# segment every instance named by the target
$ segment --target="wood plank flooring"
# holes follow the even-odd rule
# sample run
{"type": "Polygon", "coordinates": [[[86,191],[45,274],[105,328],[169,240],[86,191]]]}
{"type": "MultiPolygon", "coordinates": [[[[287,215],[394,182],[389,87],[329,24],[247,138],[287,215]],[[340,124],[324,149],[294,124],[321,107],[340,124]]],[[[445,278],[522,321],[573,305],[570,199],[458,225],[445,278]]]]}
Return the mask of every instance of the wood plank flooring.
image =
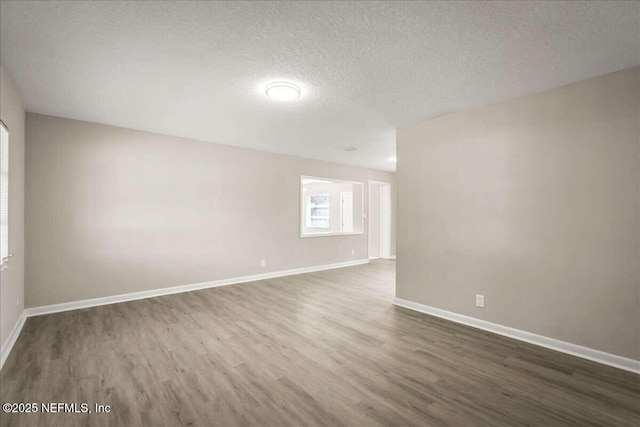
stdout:
{"type": "Polygon", "coordinates": [[[111,413],[0,414],[0,426],[389,426],[565,426],[640,426],[640,376],[393,306],[395,262],[378,260],[367,265],[248,283],[100,307],[29,318],[0,375],[1,402],[69,402],[111,405],[111,413]]]}

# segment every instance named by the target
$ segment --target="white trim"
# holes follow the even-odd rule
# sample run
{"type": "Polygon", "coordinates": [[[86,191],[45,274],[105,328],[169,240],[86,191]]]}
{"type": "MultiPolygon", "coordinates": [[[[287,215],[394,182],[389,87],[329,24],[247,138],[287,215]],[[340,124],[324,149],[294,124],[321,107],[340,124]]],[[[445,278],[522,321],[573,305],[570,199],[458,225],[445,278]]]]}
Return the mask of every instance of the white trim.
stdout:
{"type": "Polygon", "coordinates": [[[396,255],[392,255],[388,258],[391,260],[396,260],[396,255]]]}
{"type": "Polygon", "coordinates": [[[16,324],[10,334],[6,342],[2,347],[0,353],[0,369],[1,369],[9,355],[23,327],[26,320],[26,317],[23,310],[23,312],[18,319],[16,324]]]}
{"type": "Polygon", "coordinates": [[[309,233],[302,235],[300,235],[300,238],[327,237],[340,236],[346,236],[361,235],[365,233],[363,232],[325,232],[327,233],[321,232],[317,232],[319,233],[309,233]]]}
{"type": "Polygon", "coordinates": [[[423,313],[455,322],[501,335],[582,358],[628,371],[640,374],[640,361],[619,356],[601,351],[520,330],[490,322],[444,310],[399,298],[394,298],[394,305],[423,313]]]}
{"type": "Polygon", "coordinates": [[[45,306],[30,308],[24,310],[24,315],[28,317],[36,316],[91,307],[106,305],[142,299],[191,291],[235,284],[257,281],[286,276],[359,265],[369,263],[368,258],[359,260],[301,268],[260,274],[192,284],[117,295],[69,302],[45,306]]]}
{"type": "Polygon", "coordinates": [[[328,181],[328,183],[333,183],[331,182],[340,183],[350,183],[355,184],[364,185],[362,181],[356,181],[337,178],[331,178],[315,176],[305,175],[300,175],[301,180],[300,181],[302,185],[302,179],[307,179],[324,181],[328,181]]]}

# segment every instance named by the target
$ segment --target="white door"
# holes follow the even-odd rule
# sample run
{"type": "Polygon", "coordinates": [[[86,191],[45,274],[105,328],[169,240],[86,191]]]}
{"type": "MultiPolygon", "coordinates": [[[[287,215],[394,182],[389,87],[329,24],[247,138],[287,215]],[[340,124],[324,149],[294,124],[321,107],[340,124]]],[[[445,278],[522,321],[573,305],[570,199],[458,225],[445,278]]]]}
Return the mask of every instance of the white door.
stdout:
{"type": "Polygon", "coordinates": [[[369,259],[376,259],[382,257],[381,244],[381,209],[380,211],[381,201],[380,185],[377,183],[369,183],[369,200],[368,229],[369,259]]]}
{"type": "Polygon", "coordinates": [[[373,181],[369,181],[369,202],[368,225],[369,259],[384,258],[389,260],[391,253],[391,196],[390,191],[391,187],[389,183],[373,181]]]}
{"type": "Polygon", "coordinates": [[[382,185],[380,194],[381,200],[380,204],[381,216],[380,220],[381,224],[381,235],[380,239],[381,255],[382,258],[389,259],[391,255],[391,203],[390,184],[382,185]]]}
{"type": "Polygon", "coordinates": [[[353,232],[353,192],[341,192],[341,232],[353,232]]]}

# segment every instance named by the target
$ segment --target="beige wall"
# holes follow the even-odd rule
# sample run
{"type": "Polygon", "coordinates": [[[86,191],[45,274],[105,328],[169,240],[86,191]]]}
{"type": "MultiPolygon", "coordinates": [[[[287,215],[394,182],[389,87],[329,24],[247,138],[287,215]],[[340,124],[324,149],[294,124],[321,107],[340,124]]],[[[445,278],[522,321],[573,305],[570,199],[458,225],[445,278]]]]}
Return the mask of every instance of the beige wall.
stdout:
{"type": "Polygon", "coordinates": [[[24,306],[24,197],[25,185],[24,181],[25,165],[25,113],[20,99],[9,77],[0,65],[0,118],[5,124],[9,130],[9,250],[13,255],[6,269],[0,273],[0,330],[2,349],[7,342],[9,335],[15,326],[24,306]]]}
{"type": "Polygon", "coordinates": [[[367,235],[300,238],[300,174],[365,182],[369,179],[394,182],[393,174],[107,126],[34,114],[27,114],[27,176],[27,247],[26,306],[31,307],[277,271],[367,258],[367,235]],[[266,259],[267,268],[260,268],[260,259],[266,259]]]}
{"type": "Polygon", "coordinates": [[[640,68],[633,68],[545,92],[420,123],[398,130],[397,210],[398,214],[398,270],[397,297],[626,357],[640,359],[640,243],[639,128],[640,68]],[[475,308],[474,294],[485,294],[486,308],[475,308]]]}

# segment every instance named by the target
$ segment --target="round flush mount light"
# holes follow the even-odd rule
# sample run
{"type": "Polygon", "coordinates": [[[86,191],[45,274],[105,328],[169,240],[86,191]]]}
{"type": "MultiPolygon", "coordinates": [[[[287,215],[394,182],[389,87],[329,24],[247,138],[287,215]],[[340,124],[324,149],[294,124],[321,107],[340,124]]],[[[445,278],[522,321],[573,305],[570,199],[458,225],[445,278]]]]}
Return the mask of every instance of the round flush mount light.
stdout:
{"type": "Polygon", "coordinates": [[[292,101],[300,97],[301,93],[300,87],[292,83],[288,82],[281,82],[274,82],[267,85],[265,89],[265,92],[268,97],[275,100],[283,102],[292,101]]]}
{"type": "Polygon", "coordinates": [[[397,163],[395,162],[397,162],[397,158],[394,156],[395,157],[390,157],[387,159],[391,162],[397,163]]]}

